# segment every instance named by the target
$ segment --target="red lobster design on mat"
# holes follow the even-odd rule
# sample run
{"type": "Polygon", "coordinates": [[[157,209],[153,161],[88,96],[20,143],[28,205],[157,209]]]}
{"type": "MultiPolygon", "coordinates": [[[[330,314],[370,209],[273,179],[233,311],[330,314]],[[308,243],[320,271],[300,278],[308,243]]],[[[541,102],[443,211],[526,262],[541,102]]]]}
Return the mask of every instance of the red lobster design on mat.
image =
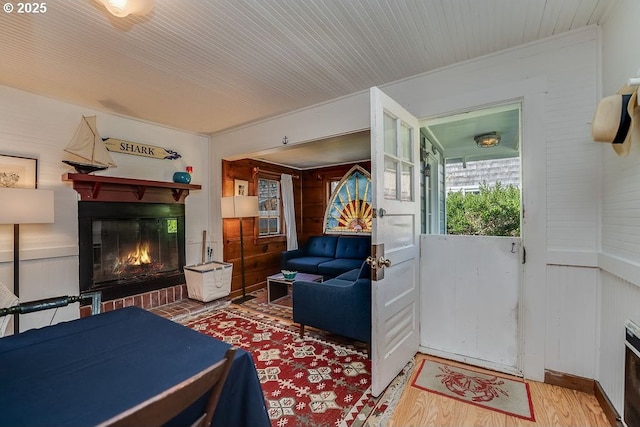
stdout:
{"type": "Polygon", "coordinates": [[[496,376],[485,378],[474,376],[468,376],[463,373],[452,370],[445,366],[439,368],[443,373],[436,376],[442,377],[441,382],[445,386],[452,392],[458,395],[476,402],[488,402],[496,398],[501,394],[508,397],[507,391],[500,387],[505,383],[496,376]]]}

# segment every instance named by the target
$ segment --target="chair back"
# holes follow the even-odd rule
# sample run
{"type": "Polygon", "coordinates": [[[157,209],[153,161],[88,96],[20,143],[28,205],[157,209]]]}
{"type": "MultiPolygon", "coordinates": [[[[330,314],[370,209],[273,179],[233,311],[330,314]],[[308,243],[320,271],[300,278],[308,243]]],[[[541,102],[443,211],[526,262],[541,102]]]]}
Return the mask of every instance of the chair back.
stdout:
{"type": "Polygon", "coordinates": [[[190,406],[207,392],[211,391],[204,411],[192,426],[207,427],[211,426],[213,416],[225,381],[234,359],[237,348],[232,347],[227,350],[224,359],[198,373],[184,381],[163,392],[100,424],[99,426],[121,427],[158,426],[165,424],[190,406]]]}

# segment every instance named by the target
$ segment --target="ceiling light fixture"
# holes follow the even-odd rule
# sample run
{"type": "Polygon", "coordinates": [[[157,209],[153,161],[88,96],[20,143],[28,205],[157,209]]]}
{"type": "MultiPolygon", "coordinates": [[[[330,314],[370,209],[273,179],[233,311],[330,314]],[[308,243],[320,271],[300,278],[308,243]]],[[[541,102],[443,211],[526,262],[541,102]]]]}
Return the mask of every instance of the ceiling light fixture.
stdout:
{"type": "Polygon", "coordinates": [[[501,139],[500,135],[496,132],[492,132],[488,133],[474,136],[474,139],[478,147],[483,148],[488,148],[493,147],[499,144],[501,139]]]}
{"type": "Polygon", "coordinates": [[[96,0],[100,3],[104,5],[111,14],[117,17],[125,17],[131,14],[136,15],[144,15],[152,9],[153,5],[153,0],[96,0]]]}

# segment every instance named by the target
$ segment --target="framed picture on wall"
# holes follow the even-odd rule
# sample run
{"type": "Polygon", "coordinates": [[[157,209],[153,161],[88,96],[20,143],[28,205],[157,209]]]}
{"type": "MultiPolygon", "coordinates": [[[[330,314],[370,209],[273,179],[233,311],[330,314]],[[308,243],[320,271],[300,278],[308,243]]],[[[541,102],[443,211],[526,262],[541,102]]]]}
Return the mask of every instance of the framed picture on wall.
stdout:
{"type": "Polygon", "coordinates": [[[37,159],[33,158],[5,155],[0,155],[0,187],[11,188],[37,188],[37,159]]]}
{"type": "Polygon", "coordinates": [[[234,195],[237,196],[248,196],[248,181],[240,180],[235,179],[237,180],[234,180],[234,195]]]}

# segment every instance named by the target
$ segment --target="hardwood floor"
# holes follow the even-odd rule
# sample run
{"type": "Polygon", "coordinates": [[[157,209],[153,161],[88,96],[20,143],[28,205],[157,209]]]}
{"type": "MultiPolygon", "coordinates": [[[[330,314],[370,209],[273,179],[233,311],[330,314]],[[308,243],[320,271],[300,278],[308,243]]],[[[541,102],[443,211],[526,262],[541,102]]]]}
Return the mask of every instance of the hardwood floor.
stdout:
{"type": "MultiPolygon", "coordinates": [[[[528,381],[531,393],[536,421],[532,422],[479,407],[415,388],[410,385],[416,373],[415,368],[392,417],[388,427],[467,426],[489,426],[493,427],[512,426],[610,426],[595,397],[589,394],[533,381],[528,381]]],[[[416,367],[422,359],[440,360],[427,355],[416,354],[416,367]]]]}

